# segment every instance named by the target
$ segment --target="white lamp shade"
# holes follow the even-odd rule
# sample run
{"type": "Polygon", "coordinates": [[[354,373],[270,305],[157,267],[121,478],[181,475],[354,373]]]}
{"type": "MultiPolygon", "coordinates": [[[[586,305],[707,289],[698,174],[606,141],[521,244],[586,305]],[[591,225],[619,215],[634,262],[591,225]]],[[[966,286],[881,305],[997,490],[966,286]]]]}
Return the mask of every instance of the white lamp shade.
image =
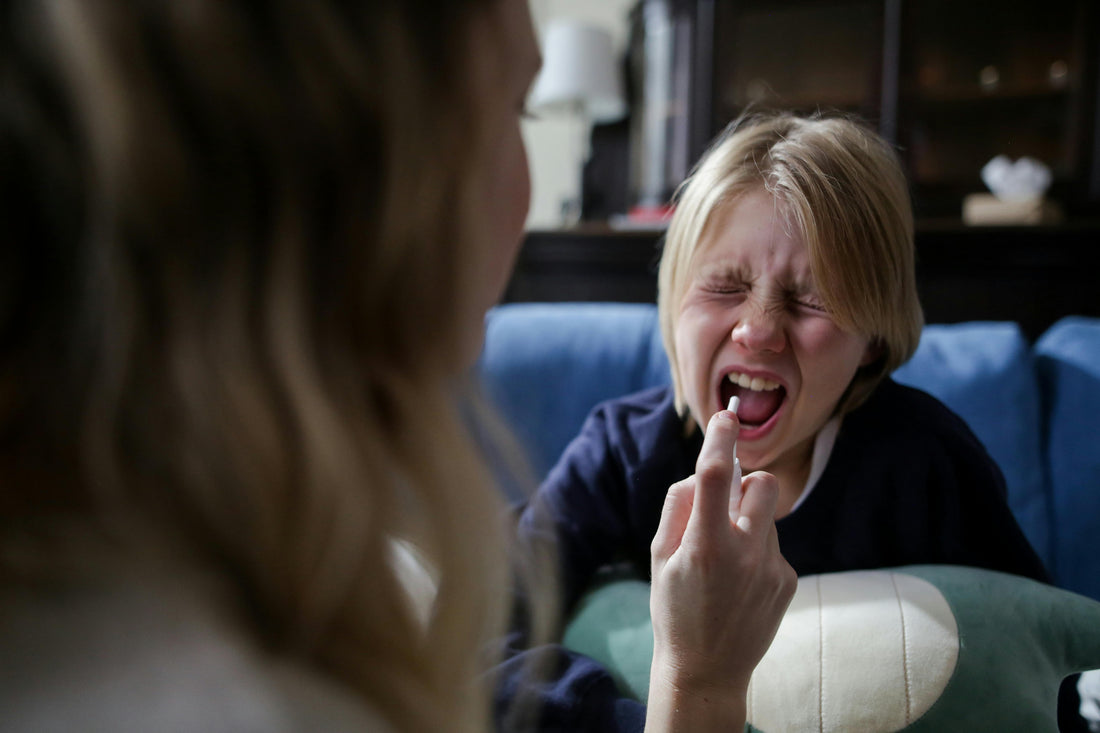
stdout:
{"type": "Polygon", "coordinates": [[[602,29],[575,21],[559,20],[550,24],[544,37],[543,50],[544,63],[529,100],[529,106],[534,112],[580,111],[594,122],[603,123],[618,121],[626,114],[626,107],[620,70],[614,59],[611,36],[602,29]]]}

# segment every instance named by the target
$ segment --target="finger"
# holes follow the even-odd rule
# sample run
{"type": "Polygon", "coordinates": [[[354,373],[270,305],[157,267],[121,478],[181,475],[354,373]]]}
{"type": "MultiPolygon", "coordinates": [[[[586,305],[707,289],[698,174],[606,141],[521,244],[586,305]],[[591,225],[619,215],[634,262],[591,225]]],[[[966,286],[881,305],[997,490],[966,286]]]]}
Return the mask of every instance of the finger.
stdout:
{"type": "Polygon", "coordinates": [[[770,550],[776,553],[781,554],[777,527],[774,521],[769,524],[768,538],[767,542],[770,550]]]}
{"type": "Polygon", "coordinates": [[[654,561],[663,561],[668,559],[680,545],[694,504],[695,484],[694,476],[673,484],[666,495],[658,528],[651,545],[651,555],[654,561]]]}
{"type": "Polygon", "coordinates": [[[778,482],[770,473],[756,472],[747,476],[743,482],[743,494],[740,505],[740,514],[736,525],[746,533],[758,535],[763,539],[767,538],[769,528],[774,528],[775,517],[778,501],[778,482]]]}
{"type": "Polygon", "coordinates": [[[765,551],[768,556],[776,558],[781,562],[787,564],[782,554],[776,524],[774,521],[770,523],[765,542],[765,551]]]}
{"type": "Polygon", "coordinates": [[[740,504],[743,493],[742,490],[742,482],[743,478],[739,461],[735,455],[734,462],[734,466],[731,481],[731,489],[729,501],[729,513],[731,520],[736,521],[740,514],[740,504]]]}
{"type": "Polygon", "coordinates": [[[722,410],[715,414],[709,422],[696,466],[695,499],[688,530],[694,525],[704,534],[728,531],[730,519],[729,510],[733,472],[733,457],[734,447],[739,430],[739,424],[734,414],[726,410],[722,410]]]}

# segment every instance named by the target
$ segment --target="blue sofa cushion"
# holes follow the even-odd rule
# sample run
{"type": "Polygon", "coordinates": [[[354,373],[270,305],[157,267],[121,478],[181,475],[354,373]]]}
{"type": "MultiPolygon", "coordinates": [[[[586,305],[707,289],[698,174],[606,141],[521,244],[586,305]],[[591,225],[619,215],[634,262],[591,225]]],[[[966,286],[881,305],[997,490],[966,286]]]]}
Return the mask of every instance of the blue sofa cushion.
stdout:
{"type": "Polygon", "coordinates": [[[896,381],[917,387],[937,397],[966,421],[1005,475],[1009,504],[1027,537],[1048,569],[1052,570],[1051,539],[1051,512],[1042,457],[1042,420],[1035,361],[1028,342],[1015,323],[970,323],[926,326],[917,351],[911,359],[894,373],[896,381]]]}
{"type": "Polygon", "coordinates": [[[1058,321],[1040,338],[1035,347],[1041,384],[1049,418],[1046,446],[1052,492],[1053,518],[1059,530],[1053,549],[1055,580],[1059,585],[1100,600],[1100,576],[1095,559],[1100,557],[1100,436],[1096,428],[1100,411],[1100,319],[1073,317],[1058,321]]]}
{"type": "Polygon", "coordinates": [[[662,345],[655,306],[646,304],[591,303],[522,303],[497,306],[487,316],[485,344],[479,367],[485,389],[527,450],[527,458],[536,477],[545,475],[580,429],[591,408],[601,401],[670,382],[668,361],[662,345]]]}
{"type": "MultiPolygon", "coordinates": [[[[480,370],[486,390],[527,451],[527,460],[536,477],[544,476],[579,429],[591,408],[598,402],[671,381],[668,364],[661,341],[654,304],[585,303],[526,303],[499,306],[490,312],[480,370]]],[[[1050,567],[1050,512],[1045,491],[1046,477],[1041,463],[1040,408],[1034,362],[1028,343],[1017,326],[1006,322],[926,326],[916,356],[894,374],[898,381],[921,388],[942,400],[966,420],[1006,475],[1010,505],[1041,559],[1050,567]]]]}

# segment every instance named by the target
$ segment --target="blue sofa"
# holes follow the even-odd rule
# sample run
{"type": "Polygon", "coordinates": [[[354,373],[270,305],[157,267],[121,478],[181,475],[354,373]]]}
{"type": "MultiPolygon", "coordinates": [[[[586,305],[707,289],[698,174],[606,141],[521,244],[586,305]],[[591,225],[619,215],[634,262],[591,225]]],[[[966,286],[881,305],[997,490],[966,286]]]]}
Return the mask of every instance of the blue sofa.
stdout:
{"type": "MultiPolygon", "coordinates": [[[[1012,510],[1059,586],[1100,600],[1100,319],[1072,317],[1057,322],[1032,345],[1013,323],[971,323],[926,326],[917,354],[894,375],[898,381],[922,388],[941,399],[968,422],[1005,474],[1012,510]]],[[[580,427],[590,409],[602,400],[663,383],[670,379],[653,304],[555,303],[551,304],[510,304],[497,307],[488,315],[485,346],[478,368],[487,393],[516,433],[536,477],[544,475],[580,427]]]]}

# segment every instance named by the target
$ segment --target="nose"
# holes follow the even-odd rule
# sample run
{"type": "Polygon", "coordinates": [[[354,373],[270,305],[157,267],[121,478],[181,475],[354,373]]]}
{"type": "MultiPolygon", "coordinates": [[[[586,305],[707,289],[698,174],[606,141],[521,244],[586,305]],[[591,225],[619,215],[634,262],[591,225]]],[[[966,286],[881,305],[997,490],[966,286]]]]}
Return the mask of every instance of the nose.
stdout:
{"type": "Polygon", "coordinates": [[[786,347],[786,337],[782,314],[765,307],[753,307],[746,310],[737,321],[731,332],[732,341],[748,351],[758,353],[768,352],[780,353],[786,347]]]}

